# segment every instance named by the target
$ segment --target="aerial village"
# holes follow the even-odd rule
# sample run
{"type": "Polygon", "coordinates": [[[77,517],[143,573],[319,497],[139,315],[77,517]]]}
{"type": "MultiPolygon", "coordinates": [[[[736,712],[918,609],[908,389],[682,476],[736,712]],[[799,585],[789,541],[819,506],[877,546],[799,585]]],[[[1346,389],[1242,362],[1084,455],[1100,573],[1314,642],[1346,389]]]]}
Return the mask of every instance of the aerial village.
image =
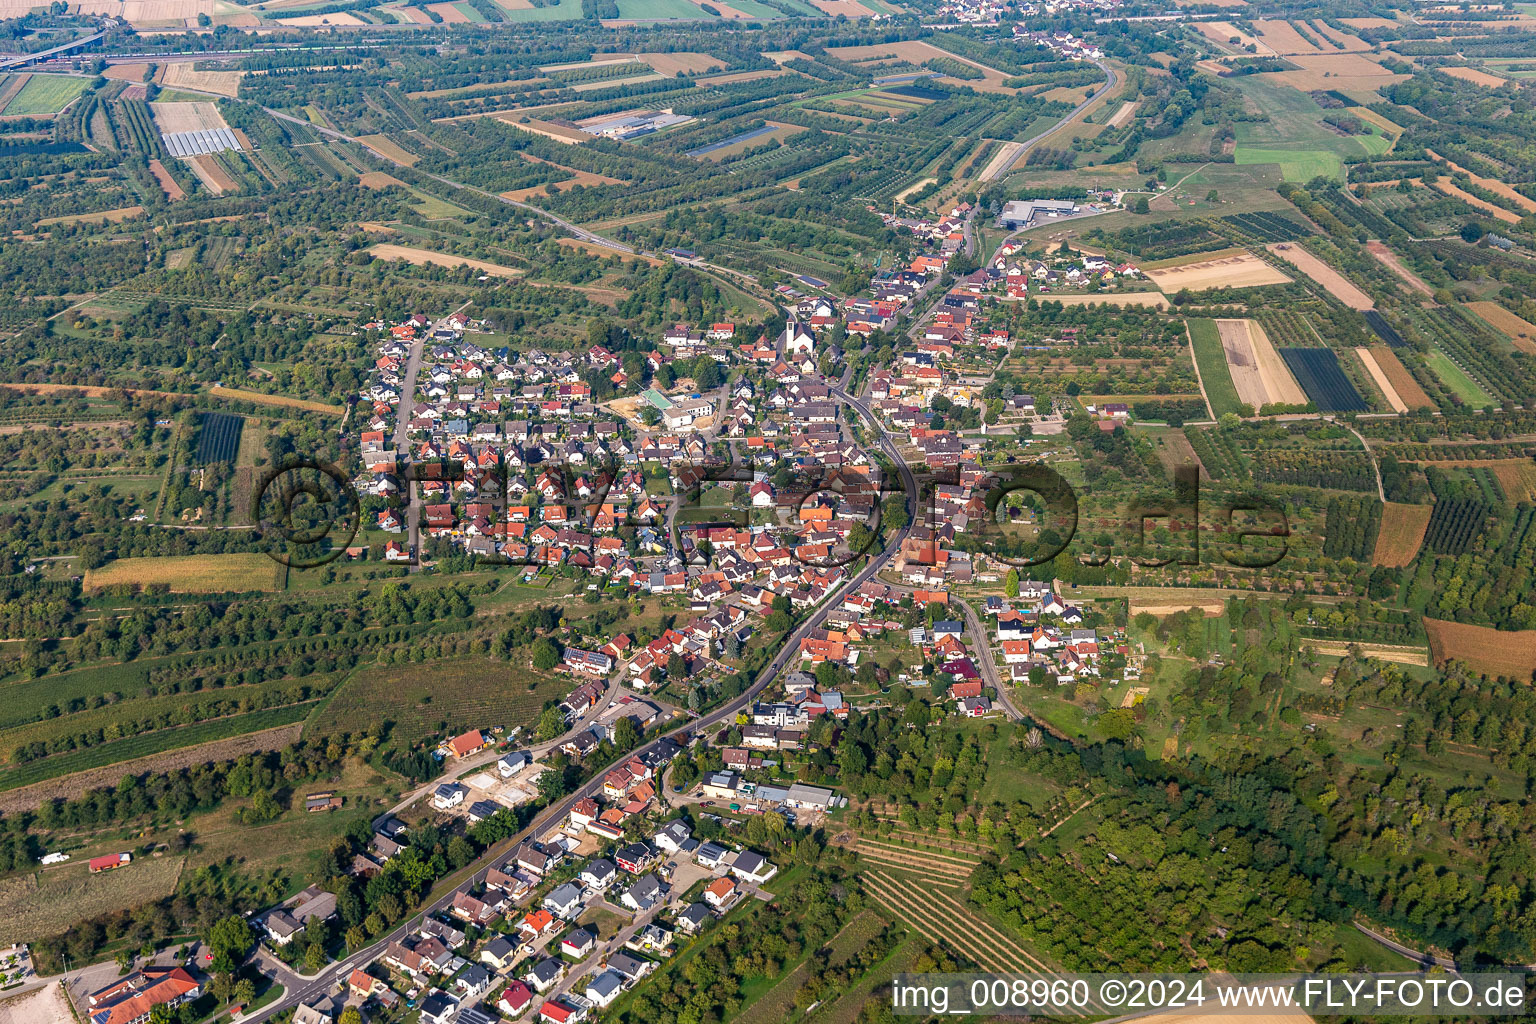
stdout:
{"type": "MultiPolygon", "coordinates": [[[[875,277],[866,294],[841,301],[781,286],[788,323],[766,335],[727,323],[674,326],[657,339],[634,380],[620,355],[599,344],[573,353],[477,344],[493,327],[458,314],[361,325],[376,340],[377,360],[359,405],[356,479],[374,528],[389,535],[382,560],[416,572],[451,554],[507,563],[526,577],[563,573],[606,593],[661,596],[685,613],[653,640],[619,632],[600,645],[564,645],[558,667],[576,683],[559,707],[568,731],[542,746],[494,722],[444,741],[438,756],[464,770],[425,797],[432,815],[467,826],[535,799],[549,754],[584,760],[624,729],[673,728],[693,712],[666,698],[708,674],[723,675],[774,613],[825,612],[797,642],[781,681],[718,734],[691,736],[715,768],[672,788],[667,767],[684,748],[668,739],[623,762],[555,822],[370,964],[357,964],[336,997],[367,1008],[408,1002],[425,1022],[480,1022],[524,1015],[561,1024],[595,1014],[740,900],[759,898],[776,869],[731,827],[768,810],[803,823],[847,804],[834,789],[799,784],[781,770],[863,702],[880,700],[880,685],[937,684],[952,715],[976,718],[1007,714],[1005,689],[1022,684],[1072,686],[1136,677],[1141,658],[1120,630],[1085,627],[1085,613],[1051,584],[1021,578],[998,597],[1008,566],[955,544],[988,511],[984,435],[943,426],[937,413],[980,406],[986,366],[1011,350],[1009,332],[988,326],[983,304],[1014,299],[1017,281],[1076,283],[1083,275],[1134,276],[1136,268],[1028,259],[1006,246],[995,264],[951,280],[945,269],[962,244],[963,207],[933,225],[901,225],[931,238],[930,252],[875,277]],[[855,390],[909,465],[943,476],[884,571],[852,588],[842,586],[858,569],[888,499],[905,502],[899,483],[884,480],[848,399],[855,390]],[[840,346],[894,328],[901,313],[941,285],[948,288],[894,362],[851,381],[840,346]],[[625,922],[609,936],[577,920],[598,905],[625,922]],[[700,355],[722,372],[703,382],[674,371],[698,366],[700,355]],[[613,385],[609,401],[593,400],[598,377],[613,385]]],[[[335,908],[315,889],[260,917],[267,943],[280,947],[335,908]]],[[[407,823],[385,820],[352,871],[375,872],[400,848],[407,823]]],[[[1041,436],[1062,430],[1061,413],[1014,394],[1005,411],[1041,436]]]]}

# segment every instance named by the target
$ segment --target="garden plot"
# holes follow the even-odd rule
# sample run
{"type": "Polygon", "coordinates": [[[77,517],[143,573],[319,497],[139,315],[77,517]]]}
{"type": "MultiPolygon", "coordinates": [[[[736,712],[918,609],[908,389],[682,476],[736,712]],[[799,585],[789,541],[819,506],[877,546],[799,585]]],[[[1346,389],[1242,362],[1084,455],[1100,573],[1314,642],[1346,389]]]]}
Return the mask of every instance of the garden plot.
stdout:
{"type": "Polygon", "coordinates": [[[1307,400],[1305,394],[1287,369],[1261,326],[1252,320],[1238,319],[1220,319],[1216,321],[1228,367],[1240,399],[1258,411],[1269,404],[1304,405],[1307,400]]]}

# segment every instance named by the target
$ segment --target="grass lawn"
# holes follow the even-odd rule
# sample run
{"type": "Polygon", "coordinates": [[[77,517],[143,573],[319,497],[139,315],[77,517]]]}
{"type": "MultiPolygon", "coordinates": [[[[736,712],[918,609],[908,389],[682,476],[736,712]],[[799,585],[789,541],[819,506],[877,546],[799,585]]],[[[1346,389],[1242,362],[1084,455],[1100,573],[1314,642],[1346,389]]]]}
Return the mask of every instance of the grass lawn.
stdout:
{"type": "Polygon", "coordinates": [[[1257,80],[1260,76],[1243,76],[1231,80],[1260,109],[1270,116],[1267,122],[1242,122],[1236,125],[1237,139],[1234,160],[1236,165],[1279,164],[1284,180],[1304,182],[1318,175],[1341,179],[1344,156],[1378,155],[1390,148],[1390,140],[1381,135],[1343,136],[1327,128],[1322,120],[1325,111],[1306,93],[1289,87],[1257,80]]]}
{"type": "Polygon", "coordinates": [[[1494,403],[1494,399],[1447,356],[1436,348],[1425,355],[1426,362],[1447,387],[1465,403],[1476,408],[1481,408],[1494,403]]]}
{"type": "Polygon", "coordinates": [[[1239,398],[1228,367],[1216,322],[1208,319],[1189,319],[1188,324],[1195,357],[1199,365],[1200,375],[1213,412],[1218,417],[1227,412],[1243,413],[1249,409],[1239,398]]]}
{"type": "Polygon", "coordinates": [[[7,116],[53,114],[60,111],[83,92],[90,79],[82,77],[34,74],[17,95],[10,100],[2,113],[7,116]]]}

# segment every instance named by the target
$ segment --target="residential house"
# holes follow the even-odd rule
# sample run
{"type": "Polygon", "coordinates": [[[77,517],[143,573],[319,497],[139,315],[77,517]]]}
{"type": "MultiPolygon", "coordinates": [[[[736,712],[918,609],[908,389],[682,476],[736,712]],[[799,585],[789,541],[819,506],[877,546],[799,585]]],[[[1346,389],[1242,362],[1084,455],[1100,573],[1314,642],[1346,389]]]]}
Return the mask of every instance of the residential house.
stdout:
{"type": "Polygon", "coordinates": [[[736,883],[728,877],[722,877],[714,880],[704,889],[704,900],[713,908],[720,909],[729,904],[735,896],[737,889],[736,883]]]}

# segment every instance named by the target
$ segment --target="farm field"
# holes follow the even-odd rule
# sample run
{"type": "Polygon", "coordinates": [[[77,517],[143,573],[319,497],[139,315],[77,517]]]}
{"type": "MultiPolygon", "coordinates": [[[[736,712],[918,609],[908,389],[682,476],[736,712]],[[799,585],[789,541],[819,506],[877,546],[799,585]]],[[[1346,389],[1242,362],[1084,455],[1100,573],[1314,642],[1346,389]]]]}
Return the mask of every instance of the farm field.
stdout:
{"type": "Polygon", "coordinates": [[[360,728],[386,720],[395,723],[395,734],[402,742],[414,742],[424,736],[441,732],[442,722],[452,729],[524,726],[525,732],[535,723],[546,702],[559,699],[575,685],[570,677],[540,674],[528,668],[482,658],[464,658],[427,664],[395,666],[364,664],[345,680],[306,725],[306,734],[321,735],[360,728]]]}
{"type": "Polygon", "coordinates": [[[870,69],[900,59],[920,66],[926,61],[938,58],[958,61],[975,68],[983,73],[984,79],[965,83],[980,92],[1013,92],[1002,84],[1007,76],[995,69],[952,53],[924,40],[909,40],[890,43],[833,47],[828,50],[834,56],[870,69]]]}
{"type": "Polygon", "coordinates": [[[1362,291],[1351,283],[1339,272],[1298,244],[1284,243],[1270,243],[1266,247],[1271,253],[1295,266],[1305,275],[1349,307],[1361,311],[1375,309],[1374,301],[1362,291]]]}
{"type": "Polygon", "coordinates": [[[214,157],[207,155],[198,155],[186,161],[204,187],[217,197],[239,191],[239,186],[223,169],[214,157]]]}
{"type": "Polygon", "coordinates": [[[213,593],[263,591],[277,590],[277,563],[263,553],[234,553],[228,554],[121,558],[86,572],[82,586],[87,592],[119,584],[139,585],[167,584],[174,593],[213,593]]]}
{"type": "Polygon", "coordinates": [[[154,102],[149,105],[153,114],[156,127],[166,134],[225,129],[229,127],[214,102],[154,102]]]}
{"type": "Polygon", "coordinates": [[[1232,79],[1251,102],[1270,116],[1264,123],[1241,123],[1236,126],[1236,145],[1234,157],[1236,165],[1278,164],[1285,181],[1306,182],[1317,176],[1342,179],[1343,157],[1380,155],[1390,147],[1390,142],[1381,135],[1342,136],[1331,131],[1322,124],[1323,111],[1309,93],[1275,82],[1255,81],[1265,76],[1251,75],[1232,79]]]}
{"type": "Polygon", "coordinates": [[[44,218],[36,222],[39,228],[57,224],[86,224],[119,223],[132,217],[142,215],[144,211],[142,206],[137,205],[116,209],[75,215],[44,218]]]}
{"type": "Polygon", "coordinates": [[[1536,355],[1536,326],[1516,315],[1497,303],[1490,301],[1474,301],[1466,304],[1466,308],[1470,310],[1483,320],[1508,337],[1515,348],[1529,355],[1536,355]]]}
{"type": "Polygon", "coordinates": [[[1485,200],[1463,189],[1447,178],[1440,178],[1434,182],[1434,188],[1445,194],[1459,199],[1507,224],[1518,224],[1521,219],[1520,215],[1485,200]]]}
{"type": "Polygon", "coordinates": [[[1509,458],[1503,459],[1436,460],[1420,462],[1425,466],[1435,466],[1443,469],[1462,468],[1482,468],[1492,473],[1509,501],[1516,502],[1536,499],[1536,461],[1528,458],[1509,458]]]}
{"type": "Polygon", "coordinates": [[[1237,288],[1289,283],[1292,279],[1252,253],[1244,252],[1240,254],[1204,260],[1175,267],[1156,269],[1144,269],[1145,275],[1164,292],[1170,294],[1183,290],[1198,291],[1219,287],[1237,288]]]}
{"type": "Polygon", "coordinates": [[[1288,370],[1262,327],[1254,321],[1221,319],[1216,322],[1229,371],[1240,400],[1250,405],[1257,411],[1270,404],[1304,405],[1308,399],[1288,370]]]}
{"type": "Polygon", "coordinates": [[[1373,360],[1400,399],[1410,410],[1422,408],[1434,408],[1435,404],[1422,387],[1412,376],[1392,349],[1384,344],[1373,345],[1369,350],[1373,360]]]}
{"type": "Polygon", "coordinates": [[[1391,381],[1380,367],[1371,349],[1363,347],[1357,347],[1354,352],[1394,411],[1399,413],[1408,412],[1408,406],[1399,395],[1391,381]]]}
{"type": "MultiPolygon", "coordinates": [[[[273,708],[161,729],[65,753],[56,754],[9,769],[0,775],[0,790],[24,789],[49,780],[60,780],[59,785],[69,786],[68,777],[94,769],[138,761],[159,754],[175,757],[196,746],[291,725],[303,719],[314,707],[314,701],[295,705],[273,708]]],[[[198,763],[194,760],[173,763],[198,763]]]]}
{"type": "Polygon", "coordinates": [[[1321,89],[1333,89],[1364,102],[1376,102],[1377,90],[1405,80],[1408,76],[1391,72],[1368,55],[1328,52],[1287,56],[1288,61],[1299,66],[1302,70],[1274,72],[1263,76],[1265,80],[1279,82],[1303,92],[1321,89]]]}
{"type": "Polygon", "coordinates": [[[387,135],[376,133],[358,137],[358,141],[362,143],[374,152],[392,162],[409,167],[414,165],[420,158],[415,154],[405,149],[387,135]]]}
{"type": "Polygon", "coordinates": [[[1213,413],[1218,417],[1230,412],[1239,414],[1257,412],[1257,409],[1248,410],[1240,396],[1231,375],[1217,322],[1209,319],[1191,319],[1187,322],[1195,358],[1200,370],[1200,376],[1213,413]]]}
{"type": "Polygon", "coordinates": [[[64,776],[0,791],[0,812],[9,813],[36,808],[51,799],[72,799],[92,789],[115,784],[123,775],[171,771],[194,764],[234,759],[249,753],[282,749],[298,739],[303,727],[300,721],[192,744],[179,745],[165,751],[114,759],[108,764],[76,770],[64,776]]]}
{"type": "Polygon", "coordinates": [[[1508,79],[1475,68],[1459,66],[1448,66],[1440,69],[1446,74],[1458,79],[1490,88],[1498,88],[1508,84],[1508,79]]]}
{"type": "Polygon", "coordinates": [[[244,420],[241,416],[218,413],[204,413],[201,419],[198,448],[195,457],[196,464],[205,466],[214,462],[224,462],[233,465],[239,446],[244,420]]]}
{"type": "Polygon", "coordinates": [[[1232,46],[1240,50],[1246,49],[1260,56],[1273,56],[1275,51],[1266,43],[1255,36],[1240,30],[1230,22],[1220,21],[1200,22],[1195,27],[1213,43],[1224,46],[1232,46]],[[1234,38],[1236,43],[1231,43],[1234,38]]]}
{"type": "Polygon", "coordinates": [[[404,260],[415,265],[433,265],[452,269],[462,266],[490,275],[504,277],[523,277],[524,271],[516,268],[395,244],[382,243],[371,246],[368,250],[375,258],[385,260],[404,260]]]}
{"type": "Polygon", "coordinates": [[[719,58],[707,53],[681,51],[664,53],[643,53],[637,55],[638,60],[650,67],[659,74],[670,77],[680,72],[690,76],[724,68],[726,64],[719,58]]]}
{"type": "Polygon", "coordinates": [[[1475,671],[1506,677],[1522,682],[1530,682],[1536,671],[1536,630],[1504,631],[1487,627],[1424,617],[1423,623],[1430,642],[1432,655],[1436,666],[1451,660],[1462,661],[1475,671]]]}
{"type": "Polygon", "coordinates": [[[1408,565],[1416,558],[1423,542],[1433,506],[1406,504],[1388,501],[1384,505],[1372,561],[1374,565],[1398,568],[1408,565]]]}
{"type": "Polygon", "coordinates": [[[1124,307],[1146,306],[1166,310],[1171,304],[1166,296],[1158,292],[1150,291],[1140,292],[1116,292],[1085,294],[1057,294],[1053,293],[1034,296],[1042,301],[1056,302],[1066,306],[1079,306],[1099,304],[1124,307]]]}
{"type": "Polygon", "coordinates": [[[37,74],[32,74],[21,88],[0,111],[0,116],[34,116],[55,114],[62,110],[84,91],[89,79],[83,77],[37,74]]]}
{"type": "Polygon", "coordinates": [[[232,98],[237,96],[240,82],[246,72],[239,70],[196,70],[192,61],[178,61],[165,64],[159,75],[159,83],[166,87],[214,93],[232,98]]]}
{"type": "Polygon", "coordinates": [[[1536,212],[1536,201],[1512,188],[1505,182],[1477,174],[1430,149],[1425,152],[1433,159],[1444,164],[1457,173],[1467,175],[1474,184],[1498,195],[1516,207],[1527,212],[1536,212]]]}
{"type": "Polygon", "coordinates": [[[174,201],[185,199],[185,192],[164,166],[159,159],[150,159],[149,164],[150,170],[169,200],[174,201]]]}
{"type": "Polygon", "coordinates": [[[1339,366],[1338,355],[1329,349],[1313,348],[1287,348],[1279,352],[1311,401],[1323,412],[1364,411],[1369,407],[1339,366]]]}

